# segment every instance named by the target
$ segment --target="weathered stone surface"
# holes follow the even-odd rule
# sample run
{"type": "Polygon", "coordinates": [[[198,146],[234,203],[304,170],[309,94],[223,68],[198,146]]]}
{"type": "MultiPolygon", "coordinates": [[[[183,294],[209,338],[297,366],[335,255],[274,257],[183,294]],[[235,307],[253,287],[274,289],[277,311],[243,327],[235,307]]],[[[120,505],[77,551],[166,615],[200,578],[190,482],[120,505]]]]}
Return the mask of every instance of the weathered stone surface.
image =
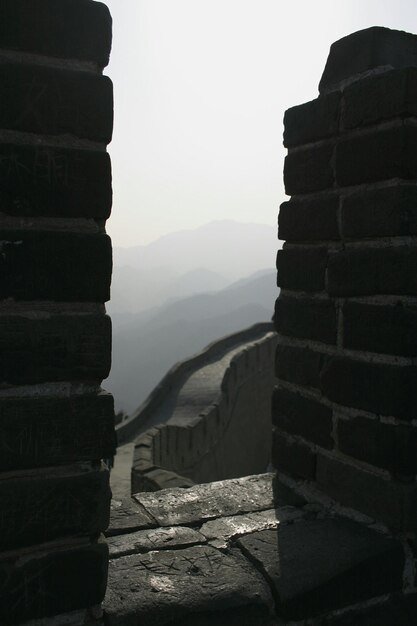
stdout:
{"type": "Polygon", "coordinates": [[[105,543],[90,545],[87,541],[73,540],[62,545],[56,544],[39,547],[31,553],[10,553],[0,561],[0,622],[6,626],[35,618],[43,618],[101,603],[104,596],[108,565],[108,549],[105,543]]]}
{"type": "Polygon", "coordinates": [[[289,437],[284,433],[275,428],[273,432],[272,443],[272,462],[274,467],[280,471],[296,477],[314,481],[316,473],[316,455],[310,447],[301,441],[289,437]]]}
{"type": "Polygon", "coordinates": [[[150,514],[146,512],[144,508],[131,498],[124,500],[111,500],[110,523],[106,533],[108,537],[121,534],[133,532],[137,530],[152,528],[157,526],[156,520],[152,518],[150,514]]]}
{"type": "Polygon", "coordinates": [[[277,377],[283,380],[297,384],[316,388],[320,388],[320,373],[329,357],[323,353],[314,351],[309,348],[301,348],[279,344],[276,351],[275,368],[275,373],[277,377]]]}
{"type": "Polygon", "coordinates": [[[288,201],[281,204],[278,221],[279,228],[278,233],[279,239],[291,242],[298,241],[318,241],[335,240],[339,239],[339,233],[337,219],[337,211],[339,202],[339,198],[335,195],[326,195],[318,198],[306,199],[297,196],[288,201]]]}
{"type": "Polygon", "coordinates": [[[162,550],[172,548],[184,548],[193,545],[206,543],[206,539],[204,535],[193,529],[185,527],[178,526],[174,527],[168,527],[145,530],[140,530],[133,533],[125,534],[109,538],[108,541],[110,557],[112,559],[138,553],[145,553],[154,550],[162,550]]]}
{"type": "Polygon", "coordinates": [[[109,479],[107,470],[93,470],[87,464],[75,466],[49,468],[37,470],[0,474],[0,499],[2,503],[0,521],[0,549],[5,550],[43,542],[67,535],[78,534],[92,535],[105,531],[109,522],[109,507],[111,495],[108,483],[109,479]]]}
{"type": "Polygon", "coordinates": [[[284,145],[287,147],[296,146],[318,140],[334,136],[338,133],[340,93],[333,93],[291,108],[286,111],[284,117],[284,145]]]}
{"type": "Polygon", "coordinates": [[[107,7],[99,2],[87,2],[83,0],[62,0],[58,3],[54,0],[2,0],[0,7],[0,48],[28,52],[50,56],[62,57],[97,63],[100,68],[108,64],[111,43],[112,21],[107,7]]]}
{"type": "Polygon", "coordinates": [[[81,380],[94,380],[101,381],[109,375],[111,363],[111,318],[104,315],[55,315],[41,319],[33,319],[19,315],[9,316],[2,315],[0,319],[0,383],[14,384],[35,384],[48,381],[81,380]]]}
{"type": "Polygon", "coordinates": [[[204,612],[213,613],[240,607],[263,607],[267,614],[272,606],[272,599],[267,584],[256,570],[238,554],[227,555],[209,546],[196,546],[182,550],[153,552],[143,555],[133,555],[111,560],[109,566],[109,586],[104,605],[105,614],[108,626],[121,626],[125,624],[141,624],[141,626],[161,626],[165,624],[181,624],[183,619],[190,614],[204,612]]]}
{"type": "Polygon", "coordinates": [[[359,524],[343,519],[324,519],[298,522],[292,525],[280,526],[275,530],[267,530],[248,535],[238,540],[238,544],[246,554],[267,577],[273,587],[280,614],[289,619],[301,619],[401,589],[404,558],[401,544],[371,531],[359,524]]]}
{"type": "Polygon", "coordinates": [[[0,128],[49,135],[58,135],[69,134],[78,137],[107,143],[111,140],[113,121],[113,103],[112,86],[110,78],[89,73],[54,69],[40,66],[5,63],[0,65],[0,85],[3,95],[2,105],[0,109],[0,128]]]}
{"type": "Polygon", "coordinates": [[[342,614],[331,617],[326,620],[326,626],[366,626],[410,626],[416,622],[417,614],[417,594],[411,593],[406,595],[398,593],[393,595],[386,600],[368,607],[345,612],[342,614]]]}
{"type": "Polygon", "coordinates": [[[325,275],[327,264],[328,252],[326,247],[316,247],[308,249],[303,248],[297,249],[294,248],[278,250],[277,261],[278,279],[276,284],[283,289],[299,290],[308,292],[321,291],[325,289],[325,275]]]}
{"type": "Polygon", "coordinates": [[[334,144],[329,142],[318,147],[314,147],[298,150],[287,155],[284,165],[284,177],[285,191],[287,195],[300,194],[324,190],[333,186],[334,178],[332,163],[334,148],[334,144]]]}
{"type": "Polygon", "coordinates": [[[292,298],[281,296],[276,300],[274,321],[277,332],[286,336],[304,339],[309,339],[329,344],[335,344],[337,332],[336,321],[336,310],[334,302],[327,300],[316,300],[312,298],[292,298]]]}
{"type": "Polygon", "coordinates": [[[82,150],[58,148],[43,145],[35,146],[15,144],[0,144],[0,211],[10,215],[24,216],[89,217],[105,219],[109,218],[112,202],[111,167],[109,155],[103,151],[82,150]]]}
{"type": "Polygon", "coordinates": [[[417,65],[417,37],[413,34],[381,27],[370,27],[347,36],[332,44],[324,72],[320,82],[319,88],[320,94],[337,89],[346,79],[373,69],[399,68],[417,65]]]}
{"type": "Polygon", "coordinates": [[[79,234],[58,232],[0,231],[1,254],[0,259],[0,299],[13,297],[17,300],[40,300],[106,302],[110,297],[110,283],[112,264],[111,239],[106,235],[79,234]]]}
{"type": "Polygon", "coordinates": [[[111,457],[115,451],[114,410],[113,396],[103,392],[98,394],[76,395],[69,397],[5,397],[0,399],[0,470],[5,471],[17,469],[65,464],[77,461],[85,461],[111,457]]]}
{"type": "Polygon", "coordinates": [[[202,520],[213,519],[219,517],[274,508],[274,503],[279,503],[280,494],[272,473],[259,475],[204,484],[196,485],[188,489],[179,488],[164,490],[154,493],[139,493],[134,496],[134,500],[140,503],[158,522],[162,526],[171,526],[188,524],[202,520]]]}

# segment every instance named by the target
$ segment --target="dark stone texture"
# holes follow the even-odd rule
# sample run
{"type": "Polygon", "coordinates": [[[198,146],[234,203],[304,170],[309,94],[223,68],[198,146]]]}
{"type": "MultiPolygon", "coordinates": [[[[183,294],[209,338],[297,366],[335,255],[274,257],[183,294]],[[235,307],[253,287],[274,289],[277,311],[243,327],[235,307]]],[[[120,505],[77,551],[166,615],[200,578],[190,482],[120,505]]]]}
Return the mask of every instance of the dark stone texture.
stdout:
{"type": "Polygon", "coordinates": [[[339,201],[338,197],[334,195],[324,195],[320,197],[311,199],[305,199],[296,197],[288,201],[281,204],[278,221],[279,225],[278,236],[280,240],[295,241],[338,240],[339,236],[337,220],[337,212],[339,201]]]}
{"type": "Polygon", "coordinates": [[[410,626],[417,622],[417,594],[413,593],[406,595],[398,593],[393,595],[387,600],[378,604],[363,608],[354,610],[328,618],[322,623],[326,626],[410,626]]]}
{"type": "Polygon", "coordinates": [[[274,321],[277,332],[287,336],[318,341],[329,344],[334,344],[336,341],[336,309],[334,303],[328,300],[319,300],[299,298],[290,298],[281,296],[276,300],[275,311],[275,317],[274,321]]]}
{"type": "Polygon", "coordinates": [[[43,145],[0,144],[0,212],[20,216],[79,217],[105,219],[109,217],[112,203],[111,168],[109,155],[103,151],[82,150],[51,147],[43,145]]]}
{"type": "Polygon", "coordinates": [[[123,500],[111,500],[110,523],[105,535],[109,537],[132,532],[144,529],[153,528],[157,526],[157,522],[151,516],[139,503],[130,498],[123,500]]]}
{"type": "Polygon", "coordinates": [[[5,230],[0,232],[1,251],[0,260],[0,298],[13,298],[17,300],[39,300],[104,302],[110,299],[110,283],[112,264],[111,239],[105,235],[79,234],[60,232],[9,231],[5,230]]]}
{"type": "Polygon", "coordinates": [[[326,448],[333,448],[332,429],[332,410],[319,402],[318,401],[284,389],[275,388],[272,397],[272,423],[281,430],[294,435],[298,435],[306,439],[326,448]]]}
{"type": "Polygon", "coordinates": [[[282,432],[274,428],[272,442],[272,464],[278,470],[295,477],[315,481],[316,467],[316,454],[305,444],[300,441],[291,440],[282,432]]]}
{"type": "Polygon", "coordinates": [[[349,456],[354,457],[375,466],[388,470],[396,476],[408,478],[413,477],[417,474],[417,429],[411,426],[386,424],[379,421],[360,417],[347,420],[339,419],[338,424],[338,442],[340,451],[349,456]]]}
{"type": "Polygon", "coordinates": [[[417,307],[408,307],[401,304],[384,306],[360,304],[351,302],[347,302],[343,307],[344,347],[353,349],[412,357],[417,356],[417,307]]]}
{"type": "Polygon", "coordinates": [[[279,344],[276,349],[275,372],[277,378],[300,385],[316,388],[320,388],[320,373],[329,357],[328,355],[314,351],[309,348],[301,348],[282,345],[279,344]]]}
{"type": "Polygon", "coordinates": [[[0,483],[0,500],[2,504],[2,515],[0,519],[0,549],[5,550],[40,543],[60,537],[76,534],[93,535],[103,531],[108,527],[110,501],[109,476],[107,471],[92,470],[87,466],[57,467],[1,475],[0,483]]]}
{"type": "Polygon", "coordinates": [[[325,289],[325,277],[328,255],[327,247],[318,247],[307,249],[303,247],[299,249],[289,249],[279,250],[277,256],[277,264],[278,276],[277,285],[283,289],[299,290],[308,292],[321,291],[325,289]]]}
{"type": "Polygon", "coordinates": [[[417,68],[407,68],[384,73],[364,80],[358,81],[344,90],[344,102],[342,123],[344,129],[351,129],[376,123],[396,117],[417,116],[417,68]]]}
{"type": "Polygon", "coordinates": [[[413,34],[381,27],[371,27],[346,36],[332,44],[326,66],[319,85],[319,92],[323,93],[337,89],[343,81],[351,77],[374,69],[387,67],[398,68],[417,65],[417,37],[413,34]]]}
{"type": "Polygon", "coordinates": [[[209,611],[195,613],[186,617],[182,617],[178,620],[171,621],[165,626],[285,626],[279,621],[272,620],[266,607],[251,605],[223,610],[216,610],[215,606],[209,611]]]}
{"type": "Polygon", "coordinates": [[[323,96],[309,102],[291,108],[286,111],[284,117],[284,146],[289,147],[296,146],[318,140],[334,136],[338,133],[340,93],[333,93],[327,96],[323,96]]]}
{"type": "Polygon", "coordinates": [[[415,184],[397,183],[391,186],[376,190],[371,190],[347,196],[343,201],[342,208],[342,230],[346,238],[357,239],[372,237],[408,236],[417,234],[417,189],[415,184]]]}
{"type": "Polygon", "coordinates": [[[66,464],[77,461],[84,461],[111,457],[115,450],[114,413],[113,399],[110,394],[103,392],[98,394],[80,395],[73,395],[69,397],[2,397],[0,403],[0,471],[66,464]]]}
{"type": "Polygon", "coordinates": [[[194,545],[206,543],[206,538],[199,532],[189,527],[174,526],[176,527],[169,527],[144,530],[139,530],[132,533],[116,536],[109,538],[107,542],[109,546],[110,558],[112,559],[133,554],[149,552],[155,550],[163,550],[173,548],[185,548],[194,545]]]}
{"type": "Polygon", "coordinates": [[[31,554],[12,553],[0,560],[0,622],[4,625],[19,623],[30,619],[46,617],[64,613],[100,603],[104,597],[108,566],[108,549],[105,543],[77,546],[74,540],[74,544],[55,545],[53,550],[44,545],[31,554]]]}
{"type": "Polygon", "coordinates": [[[393,128],[383,130],[379,129],[351,137],[341,138],[336,147],[335,171],[337,184],[343,187],[351,185],[374,182],[395,178],[410,179],[417,179],[417,128],[411,125],[402,124],[393,128]]]}
{"type": "Polygon", "coordinates": [[[80,0],[12,0],[3,0],[0,4],[0,48],[27,52],[44,55],[95,62],[101,68],[108,64],[111,45],[112,21],[107,7],[103,3],[80,0]]]}
{"type": "Polygon", "coordinates": [[[17,315],[11,316],[2,315],[0,319],[0,384],[5,383],[13,385],[34,384],[49,381],[82,380],[95,380],[100,382],[109,375],[111,363],[111,319],[105,315],[56,315],[42,319],[33,319],[17,315]]]}
{"type": "Polygon", "coordinates": [[[0,128],[4,129],[50,135],[70,134],[82,138],[109,143],[112,135],[113,117],[113,98],[112,83],[108,77],[79,71],[60,70],[39,66],[6,63],[0,65],[0,85],[2,96],[0,111],[0,128]]]}
{"type": "Polygon", "coordinates": [[[284,170],[284,177],[285,191],[287,195],[300,194],[324,190],[332,187],[334,182],[333,168],[331,163],[335,145],[331,142],[322,145],[318,147],[314,147],[292,151],[285,157],[284,170]]]}
{"type": "Polygon", "coordinates": [[[280,615],[290,620],[299,620],[401,589],[404,558],[401,543],[385,537],[349,520],[337,519],[303,520],[291,525],[280,526],[275,530],[266,530],[248,535],[238,540],[238,544],[251,561],[255,563],[271,583],[280,615]]]}
{"type": "Polygon", "coordinates": [[[417,295],[417,248],[404,246],[383,248],[351,249],[339,252],[330,256],[328,264],[328,291],[330,295],[339,296],[371,295],[378,294],[400,294],[417,295]]]}
{"type": "Polygon", "coordinates": [[[339,459],[325,456],[318,451],[317,458],[317,482],[331,497],[345,505],[356,509],[396,530],[415,532],[417,521],[417,483],[402,483],[393,481],[350,464],[339,459]]]}
{"type": "Polygon", "coordinates": [[[343,357],[335,357],[329,359],[321,374],[321,385],[323,393],[331,400],[343,405],[405,420],[411,420],[415,418],[415,408],[417,404],[417,389],[416,385],[417,367],[389,365],[366,362],[343,357]]]}

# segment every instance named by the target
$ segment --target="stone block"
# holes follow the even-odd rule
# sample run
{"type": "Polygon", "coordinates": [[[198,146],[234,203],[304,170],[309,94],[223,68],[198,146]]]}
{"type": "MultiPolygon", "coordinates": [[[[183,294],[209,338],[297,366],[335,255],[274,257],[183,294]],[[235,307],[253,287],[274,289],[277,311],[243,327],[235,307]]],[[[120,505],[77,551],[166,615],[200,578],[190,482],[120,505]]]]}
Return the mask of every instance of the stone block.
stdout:
{"type": "Polygon", "coordinates": [[[333,142],[329,142],[317,147],[311,147],[303,149],[298,149],[289,153],[285,159],[284,168],[284,177],[285,191],[287,195],[300,194],[324,190],[332,187],[334,182],[334,176],[332,162],[334,150],[334,146],[333,142]]]}
{"type": "Polygon", "coordinates": [[[311,441],[325,448],[333,448],[332,427],[333,427],[332,416],[332,410],[318,401],[284,389],[275,388],[272,397],[272,423],[282,431],[295,435],[301,436],[306,440],[311,441]]]}
{"type": "Polygon", "coordinates": [[[318,98],[309,102],[291,108],[286,111],[284,117],[284,146],[289,147],[296,146],[331,137],[338,134],[339,116],[340,94],[336,92],[318,98]]]}
{"type": "Polygon", "coordinates": [[[110,214],[112,199],[111,176],[111,167],[109,155],[103,151],[69,149],[43,145],[0,144],[0,212],[10,215],[34,217],[35,216],[107,219],[110,214]]]}
{"type": "Polygon", "coordinates": [[[110,297],[110,284],[112,265],[112,255],[110,237],[103,235],[39,231],[12,231],[2,230],[0,234],[1,253],[0,258],[0,299],[11,298],[18,300],[51,300],[69,302],[77,301],[82,302],[107,302],[110,297]]]}
{"type": "Polygon", "coordinates": [[[281,471],[294,477],[314,481],[316,472],[316,455],[309,446],[300,441],[288,437],[281,431],[274,429],[272,440],[272,464],[279,472],[281,471]]]}
{"type": "Polygon", "coordinates": [[[292,242],[301,241],[318,241],[335,240],[339,239],[339,235],[337,219],[337,214],[339,199],[337,196],[333,195],[323,195],[317,198],[307,199],[295,197],[288,201],[281,204],[278,221],[279,228],[278,233],[279,239],[292,242]]]}
{"type": "Polygon", "coordinates": [[[192,545],[203,544],[207,541],[204,535],[196,530],[186,527],[177,526],[175,527],[170,527],[142,530],[109,538],[107,542],[109,546],[110,559],[118,558],[132,554],[144,553],[156,550],[160,550],[185,548],[192,545]]]}
{"type": "Polygon", "coordinates": [[[76,137],[107,143],[111,141],[113,121],[113,96],[112,83],[108,77],[87,72],[63,70],[40,66],[6,63],[0,65],[0,85],[3,95],[2,105],[0,109],[0,128],[9,130],[48,135],[72,135],[76,137]]]}
{"type": "Polygon", "coordinates": [[[105,315],[54,315],[48,318],[32,318],[17,315],[13,316],[3,315],[0,318],[0,384],[18,385],[57,381],[74,380],[102,381],[109,375],[111,363],[111,319],[105,315]]]}
{"type": "Polygon", "coordinates": [[[338,445],[341,452],[377,467],[388,470],[395,476],[409,479],[417,475],[417,428],[402,424],[398,425],[382,423],[378,420],[369,419],[362,417],[347,419],[339,419],[337,428],[338,434],[338,445]]]}
{"type": "Polygon", "coordinates": [[[371,27],[346,36],[332,44],[326,66],[319,85],[320,94],[339,89],[347,79],[375,69],[384,70],[388,68],[399,68],[417,65],[417,37],[412,34],[397,30],[393,30],[382,27],[371,27]]]}
{"type": "Polygon", "coordinates": [[[395,127],[383,130],[377,129],[349,137],[341,138],[336,147],[335,168],[337,184],[343,187],[353,185],[376,182],[395,178],[406,179],[415,179],[417,175],[417,127],[402,123],[395,127]]]}
{"type": "Polygon", "coordinates": [[[44,618],[98,604],[103,600],[105,594],[108,565],[108,549],[105,543],[89,545],[86,540],[71,540],[61,545],[57,544],[39,546],[31,553],[10,553],[0,559],[0,596],[3,600],[0,604],[0,622],[5,625],[13,624],[36,618],[44,618]]]}
{"type": "Polygon", "coordinates": [[[266,530],[247,535],[238,540],[238,544],[246,555],[270,581],[279,609],[279,614],[289,621],[305,619],[401,589],[404,558],[401,542],[383,536],[349,520],[336,518],[335,519],[303,520],[291,525],[278,526],[277,530],[266,530]]]}
{"type": "Polygon", "coordinates": [[[417,189],[415,184],[396,183],[389,186],[378,189],[363,191],[345,197],[342,204],[342,230],[346,238],[357,239],[375,237],[408,236],[417,234],[417,189]]]}
{"type": "Polygon", "coordinates": [[[417,307],[405,306],[401,304],[384,306],[378,305],[370,305],[347,302],[343,307],[344,348],[364,350],[371,352],[390,354],[412,357],[417,356],[417,307]]]}
{"type": "Polygon", "coordinates": [[[416,621],[417,611],[417,593],[412,593],[406,594],[398,593],[392,595],[384,601],[367,606],[354,608],[341,614],[336,614],[327,619],[328,626],[361,626],[402,626],[409,626],[416,621]]]}
{"type": "Polygon", "coordinates": [[[10,550],[14,548],[41,543],[57,538],[74,534],[94,535],[104,531],[108,526],[111,494],[109,487],[109,476],[107,470],[91,470],[89,464],[74,466],[67,466],[23,471],[11,473],[5,473],[0,476],[0,500],[2,504],[2,515],[0,519],[0,550],[10,550]]]}
{"type": "Polygon", "coordinates": [[[361,409],[380,415],[393,416],[403,420],[410,420],[415,419],[417,402],[417,389],[415,384],[417,373],[417,367],[413,366],[390,365],[356,360],[345,357],[335,357],[329,359],[321,373],[321,390],[331,400],[345,406],[361,409]]]}
{"type": "Polygon", "coordinates": [[[320,388],[320,373],[329,357],[328,355],[313,350],[309,348],[302,348],[278,344],[276,351],[275,366],[275,373],[276,377],[282,380],[294,383],[299,385],[316,388],[320,388]]]}
{"type": "Polygon", "coordinates": [[[44,0],[2,0],[0,7],[0,48],[43,55],[91,62],[96,64],[101,68],[108,64],[111,45],[112,20],[108,9],[103,3],[80,0],[44,0]]]}
{"type": "Polygon", "coordinates": [[[385,294],[394,294],[417,295],[417,247],[399,246],[387,248],[350,249],[333,254],[329,257],[328,268],[328,293],[333,296],[347,296],[385,294]]]}
{"type": "Polygon", "coordinates": [[[123,500],[111,500],[110,523],[105,535],[109,537],[133,532],[139,530],[156,527],[157,523],[143,507],[131,498],[123,500]]]}
{"type": "Polygon", "coordinates": [[[280,296],[276,301],[274,322],[277,332],[283,335],[303,339],[309,339],[322,342],[328,344],[335,344],[337,332],[336,321],[336,309],[334,303],[329,300],[319,300],[304,298],[292,298],[280,296]]]}
{"type": "Polygon", "coordinates": [[[111,457],[115,450],[114,413],[113,399],[110,394],[103,392],[98,394],[74,395],[67,397],[40,396],[30,397],[2,397],[0,401],[0,471],[51,466],[111,457]]]}
{"type": "Polygon", "coordinates": [[[367,79],[357,81],[345,89],[343,93],[344,101],[342,124],[344,129],[350,129],[370,125],[397,117],[417,116],[417,68],[411,67],[382,73],[367,79]]]}
{"type": "Polygon", "coordinates": [[[298,249],[294,248],[279,250],[277,256],[277,263],[278,277],[277,284],[281,289],[299,290],[307,292],[322,291],[325,287],[325,274],[327,265],[328,253],[327,248],[323,247],[305,248],[303,247],[298,249]]]}

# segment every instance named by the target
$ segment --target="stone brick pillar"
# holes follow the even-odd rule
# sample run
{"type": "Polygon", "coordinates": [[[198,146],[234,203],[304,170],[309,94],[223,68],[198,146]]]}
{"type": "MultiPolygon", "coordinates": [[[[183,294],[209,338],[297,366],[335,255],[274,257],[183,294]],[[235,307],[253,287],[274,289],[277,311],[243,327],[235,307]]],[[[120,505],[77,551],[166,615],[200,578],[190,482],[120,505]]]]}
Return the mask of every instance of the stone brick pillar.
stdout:
{"type": "Polygon", "coordinates": [[[114,454],[114,416],[112,397],[101,389],[100,383],[109,373],[111,354],[111,324],[103,303],[108,300],[111,274],[111,244],[103,226],[111,208],[111,169],[105,145],[111,140],[113,117],[112,84],[101,72],[108,60],[111,43],[111,18],[105,5],[88,0],[0,0],[0,460],[0,624],[10,624],[99,605],[105,593],[108,551],[100,536],[108,525],[110,500],[109,477],[101,459],[114,454]]]}
{"type": "Polygon", "coordinates": [[[359,510],[395,530],[415,533],[417,524],[417,69],[417,36],[375,27],[353,34],[333,44],[320,85],[319,98],[286,111],[284,141],[288,151],[284,172],[286,192],[293,197],[280,207],[279,236],[287,241],[277,257],[278,283],[282,290],[276,304],[276,326],[280,339],[275,362],[278,384],[273,397],[273,461],[280,472],[309,481],[343,505],[359,510]]]}

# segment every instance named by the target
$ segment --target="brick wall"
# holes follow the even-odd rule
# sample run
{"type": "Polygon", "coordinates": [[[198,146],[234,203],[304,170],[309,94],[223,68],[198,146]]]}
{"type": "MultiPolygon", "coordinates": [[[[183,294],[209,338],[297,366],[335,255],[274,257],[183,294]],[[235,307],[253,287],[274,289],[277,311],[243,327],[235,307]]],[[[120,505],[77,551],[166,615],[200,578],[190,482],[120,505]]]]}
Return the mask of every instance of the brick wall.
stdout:
{"type": "Polygon", "coordinates": [[[0,7],[0,341],[0,624],[10,624],[100,604],[106,588],[108,550],[100,535],[108,525],[110,497],[108,473],[100,459],[110,456],[114,449],[114,414],[112,397],[101,389],[101,381],[108,376],[111,354],[111,324],[103,303],[108,300],[112,262],[111,244],[103,226],[111,208],[111,171],[106,145],[111,139],[113,120],[112,84],[101,72],[107,63],[111,44],[111,19],[105,5],[87,0],[2,0],[0,7]]]}
{"type": "Polygon", "coordinates": [[[415,532],[417,525],[417,339],[417,36],[381,28],[370,28],[333,43],[317,99],[286,111],[284,141],[288,151],[284,170],[285,188],[291,199],[280,207],[279,236],[287,241],[277,257],[278,283],[282,290],[276,303],[275,324],[280,337],[276,357],[277,386],[273,398],[273,460],[279,471],[299,479],[310,481],[342,504],[358,510],[396,530],[415,532]]]}

